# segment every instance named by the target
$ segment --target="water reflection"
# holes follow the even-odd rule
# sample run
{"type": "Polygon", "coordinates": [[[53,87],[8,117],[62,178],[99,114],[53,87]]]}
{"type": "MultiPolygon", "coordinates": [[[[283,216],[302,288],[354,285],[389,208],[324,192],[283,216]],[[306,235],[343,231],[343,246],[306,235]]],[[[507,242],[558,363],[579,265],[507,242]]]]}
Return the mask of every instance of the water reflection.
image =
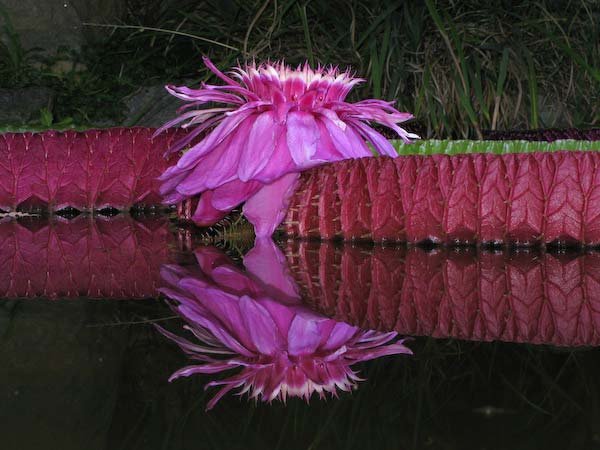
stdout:
{"type": "Polygon", "coordinates": [[[270,402],[276,399],[284,401],[289,397],[299,397],[308,400],[315,393],[322,398],[329,394],[336,396],[338,390],[349,391],[355,388],[360,378],[352,368],[354,364],[388,355],[411,353],[394,332],[365,331],[358,328],[313,312],[303,304],[289,275],[283,255],[271,240],[260,240],[244,259],[245,271],[239,270],[222,252],[207,246],[196,251],[198,265],[192,269],[176,265],[166,265],[161,272],[167,287],[160,290],[173,301],[173,308],[187,323],[187,328],[199,343],[194,343],[157,326],[160,331],[175,342],[196,364],[180,369],[172,375],[171,379],[198,374],[216,374],[234,369],[239,371],[221,380],[208,382],[207,387],[220,386],[219,390],[206,407],[210,410],[229,390],[238,389],[240,394],[248,393],[250,398],[270,402]]]}
{"type": "Polygon", "coordinates": [[[564,346],[600,346],[600,253],[579,253],[511,252],[507,251],[481,252],[471,249],[425,251],[419,248],[363,247],[328,243],[295,241],[287,243],[286,253],[303,298],[310,305],[324,314],[357,326],[387,331],[394,330],[404,335],[422,335],[440,338],[455,338],[476,341],[503,341],[564,346]]]}
{"type": "MultiPolygon", "coordinates": [[[[598,395],[600,391],[599,347],[575,348],[563,346],[597,345],[598,254],[445,252],[309,243],[282,243],[284,253],[256,249],[244,256],[247,272],[215,249],[205,248],[193,255],[180,250],[192,247],[193,237],[183,232],[172,234],[166,221],[138,222],[122,216],[105,221],[7,223],[0,223],[2,294],[28,298],[0,300],[0,429],[4,449],[40,449],[52,442],[59,448],[134,448],[182,450],[199,448],[381,448],[441,449],[456,448],[592,449],[600,442],[598,395]],[[369,380],[351,395],[341,395],[337,401],[290,401],[265,407],[226,394],[208,415],[203,409],[223,385],[201,392],[208,377],[222,383],[248,369],[232,364],[230,371],[191,377],[181,382],[166,383],[173,370],[191,363],[181,351],[149,324],[155,322],[180,335],[180,324],[162,300],[106,301],[97,300],[152,295],[152,284],[167,287],[158,270],[164,263],[169,289],[196,300],[177,286],[187,275],[237,301],[223,304],[241,305],[242,292],[249,290],[245,303],[273,316],[270,308],[309,323],[317,316],[317,324],[345,322],[343,329],[365,328],[437,337],[417,337],[408,344],[416,355],[378,358],[360,366],[360,376],[369,380]],[[44,292],[69,299],[52,301],[30,301],[44,292]],[[89,285],[103,281],[102,287],[90,301],[89,285]],[[478,342],[483,339],[520,342],[478,342]],[[529,341],[554,345],[528,345],[529,341]]],[[[241,345],[237,328],[230,332],[228,315],[211,311],[211,317],[241,345]]],[[[245,362],[243,355],[208,353],[207,357],[245,362]]],[[[290,339],[278,330],[285,347],[290,339]]],[[[187,340],[199,345],[190,332],[187,340]]]]}
{"type": "MultiPolygon", "coordinates": [[[[215,272],[206,264],[197,263],[195,273],[232,295],[270,298],[294,307],[309,308],[332,319],[357,327],[414,336],[419,335],[480,341],[503,341],[573,347],[600,345],[600,252],[576,253],[530,251],[526,252],[486,252],[473,249],[439,249],[428,251],[418,248],[367,246],[326,242],[289,241],[282,244],[285,255],[262,243],[243,257],[247,272],[241,272],[222,254],[217,258],[207,247],[194,255],[199,260],[208,259],[221,268],[215,272]],[[241,280],[248,284],[251,294],[233,288],[241,280]]],[[[81,298],[134,299],[155,297],[162,284],[160,266],[190,259],[194,236],[184,229],[173,232],[165,218],[140,221],[124,216],[93,220],[80,216],[73,220],[0,220],[0,298],[81,298]]],[[[170,284],[176,284],[181,277],[190,277],[190,273],[180,274],[171,266],[170,284]]]]}
{"type": "Polygon", "coordinates": [[[166,218],[138,221],[126,216],[92,220],[88,217],[80,216],[70,220],[56,217],[50,220],[0,220],[0,297],[15,298],[45,297],[50,298],[102,298],[125,299],[154,297],[159,283],[159,269],[161,265],[175,260],[173,249],[176,239],[169,229],[166,218]]]}

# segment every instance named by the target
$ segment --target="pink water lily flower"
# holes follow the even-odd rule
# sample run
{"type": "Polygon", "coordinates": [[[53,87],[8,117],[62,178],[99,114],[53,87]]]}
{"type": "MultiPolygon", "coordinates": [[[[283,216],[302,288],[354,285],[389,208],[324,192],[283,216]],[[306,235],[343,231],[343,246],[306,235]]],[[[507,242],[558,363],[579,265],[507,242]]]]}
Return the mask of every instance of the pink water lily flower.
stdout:
{"type": "Polygon", "coordinates": [[[388,355],[412,353],[393,332],[364,331],[356,327],[320,315],[303,306],[296,293],[296,289],[286,271],[284,258],[272,242],[262,241],[245,262],[249,272],[244,272],[236,267],[217,249],[205,248],[197,251],[198,268],[191,269],[169,264],[163,270],[163,277],[168,286],[161,291],[173,300],[173,308],[187,323],[186,327],[194,338],[195,343],[157,326],[162,333],[175,342],[195,363],[176,371],[169,380],[196,374],[217,374],[238,369],[235,373],[218,381],[210,381],[205,387],[220,386],[219,390],[206,407],[210,410],[225,394],[237,388],[239,394],[248,393],[250,398],[267,402],[277,399],[284,401],[289,397],[299,397],[307,400],[316,392],[321,399],[328,393],[336,397],[338,390],[347,391],[353,390],[361,379],[351,367],[357,363],[388,355]],[[277,293],[281,294],[281,299],[272,298],[277,293]]]}
{"type": "Polygon", "coordinates": [[[245,202],[244,213],[253,224],[258,235],[270,235],[282,220],[300,171],[325,163],[346,159],[374,156],[367,142],[381,155],[397,156],[393,146],[368,124],[377,123],[393,129],[405,142],[418,137],[397,125],[412,118],[411,114],[397,111],[391,102],[373,99],[350,103],[345,100],[352,88],[363,81],[333,67],[312,69],[306,64],[295,69],[280,63],[239,66],[227,75],[218,70],[207,57],[203,62],[225,84],[219,85],[202,84],[198,90],[187,87],[167,86],[168,92],[189,103],[182,108],[180,115],[160,128],[158,132],[182,122],[184,127],[194,129],[168,152],[174,152],[185,149],[202,133],[207,132],[204,138],[190,147],[175,165],[167,169],[161,177],[162,183],[161,192],[166,202],[171,204],[201,194],[193,219],[197,224],[208,225],[216,222],[241,203],[245,202]],[[199,108],[209,103],[209,108],[199,108]]]}

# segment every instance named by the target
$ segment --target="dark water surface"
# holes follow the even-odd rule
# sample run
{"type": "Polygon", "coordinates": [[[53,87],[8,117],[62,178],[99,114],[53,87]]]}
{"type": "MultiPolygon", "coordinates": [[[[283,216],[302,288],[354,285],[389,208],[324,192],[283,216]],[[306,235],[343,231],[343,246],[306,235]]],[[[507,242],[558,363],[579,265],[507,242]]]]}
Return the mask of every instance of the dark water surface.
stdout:
{"type": "Polygon", "coordinates": [[[245,256],[231,244],[224,249],[205,246],[188,231],[174,229],[165,219],[139,220],[119,216],[98,221],[81,216],[71,220],[0,221],[0,428],[2,449],[313,449],[596,449],[600,444],[600,253],[522,251],[430,250],[309,242],[260,242],[245,256]],[[183,328],[185,315],[189,326],[208,342],[185,353],[155,328],[156,324],[197,346],[201,341],[183,328]],[[220,364],[227,360],[227,369],[167,381],[172,373],[188,365],[220,364]],[[233,379],[238,383],[206,412],[222,385],[205,387],[207,383],[233,379]],[[390,332],[415,338],[404,343],[414,354],[401,354],[402,344],[390,332]],[[303,385],[299,369],[323,382],[303,385]],[[277,396],[271,403],[263,402],[259,387],[277,396]],[[343,387],[357,386],[348,393],[326,383],[334,379],[343,387]],[[314,389],[309,402],[293,396],[314,389]],[[216,353],[234,347],[249,354],[216,353]],[[319,400],[318,389],[337,391],[337,398],[326,392],[319,400]],[[363,381],[347,380],[353,369],[363,381]],[[246,386],[249,392],[241,396],[234,395],[246,386]]]}

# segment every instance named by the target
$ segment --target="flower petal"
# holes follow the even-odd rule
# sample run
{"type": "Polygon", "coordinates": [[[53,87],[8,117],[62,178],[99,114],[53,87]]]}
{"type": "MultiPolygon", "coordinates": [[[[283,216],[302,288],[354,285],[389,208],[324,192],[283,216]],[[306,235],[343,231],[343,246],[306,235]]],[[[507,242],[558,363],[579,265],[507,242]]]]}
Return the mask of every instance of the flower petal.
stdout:
{"type": "Polygon", "coordinates": [[[358,158],[372,155],[362,140],[352,128],[346,126],[344,130],[339,127],[332,121],[324,116],[319,118],[325,126],[336,149],[346,158],[358,158]]]}
{"type": "Polygon", "coordinates": [[[214,194],[212,198],[212,204],[214,208],[223,211],[229,211],[248,199],[261,189],[263,185],[257,181],[243,182],[238,180],[234,180],[219,187],[214,190],[214,194]]]}
{"type": "Polygon", "coordinates": [[[300,111],[293,111],[288,114],[287,121],[287,145],[293,159],[298,166],[303,167],[311,161],[316,151],[319,140],[319,132],[316,120],[311,113],[300,111]]]}
{"type": "Polygon", "coordinates": [[[323,350],[330,351],[338,348],[347,343],[359,330],[358,328],[343,322],[336,322],[331,332],[328,337],[326,342],[322,346],[323,350]]]}
{"type": "Polygon", "coordinates": [[[318,322],[315,320],[307,320],[300,315],[297,315],[292,322],[287,336],[288,342],[288,352],[292,355],[296,356],[301,355],[309,355],[314,353],[318,347],[321,340],[321,336],[319,332],[318,322]]]}
{"type": "Polygon", "coordinates": [[[169,147],[164,153],[164,157],[167,157],[172,154],[184,149],[186,147],[203,132],[212,126],[222,121],[223,117],[221,116],[215,116],[209,119],[208,119],[188,133],[184,138],[178,140],[169,147]]]}
{"type": "Polygon", "coordinates": [[[352,124],[363,137],[370,141],[373,146],[378,152],[381,155],[395,157],[399,156],[395,149],[389,141],[382,135],[374,129],[358,120],[353,120],[352,124]]]}
{"type": "Polygon", "coordinates": [[[387,344],[380,347],[375,348],[358,352],[354,352],[350,355],[357,361],[366,361],[390,355],[403,354],[412,355],[413,353],[410,349],[399,342],[392,344],[387,344]]]}
{"type": "Polygon", "coordinates": [[[169,93],[177,98],[188,101],[200,102],[205,103],[212,102],[230,104],[243,104],[243,99],[235,94],[205,89],[194,89],[184,86],[167,85],[166,89],[169,93]]]}
{"type": "Polygon", "coordinates": [[[219,144],[244,121],[254,114],[255,114],[253,110],[248,110],[242,113],[225,117],[220,124],[205,137],[202,141],[191,148],[180,158],[176,165],[181,169],[186,169],[196,164],[199,158],[211,151],[219,144]]]}
{"type": "Polygon", "coordinates": [[[207,56],[203,56],[203,62],[208,69],[212,72],[219,78],[229,85],[235,86],[239,86],[239,85],[236,81],[222,73],[212,62],[207,56]]]}
{"type": "Polygon", "coordinates": [[[240,311],[240,303],[237,295],[227,293],[216,287],[202,287],[193,279],[185,279],[180,283],[181,289],[193,294],[194,298],[193,302],[184,302],[177,308],[179,312],[196,325],[199,325],[209,330],[223,345],[239,354],[250,356],[254,353],[256,349],[243,321],[243,315],[240,311]]]}
{"type": "Polygon", "coordinates": [[[249,273],[259,280],[269,295],[280,301],[286,300],[296,303],[300,298],[297,285],[289,272],[286,259],[284,255],[271,238],[257,238],[253,248],[245,255],[243,260],[244,266],[249,273]]]}
{"type": "Polygon", "coordinates": [[[299,177],[299,173],[291,173],[284,176],[270,184],[265,185],[245,203],[243,210],[245,217],[255,226],[255,232],[257,237],[271,236],[284,217],[287,212],[291,196],[296,188],[299,177]]]}
{"type": "Polygon", "coordinates": [[[289,150],[287,144],[286,132],[284,131],[279,134],[276,142],[274,151],[267,163],[260,173],[260,180],[265,184],[271,183],[285,174],[295,171],[298,169],[292,158],[289,150]]]}
{"type": "Polygon", "coordinates": [[[273,111],[268,111],[261,114],[255,119],[248,137],[247,143],[240,158],[238,169],[238,175],[241,181],[247,181],[251,179],[256,178],[261,181],[258,175],[268,162],[275,149],[276,139],[281,131],[281,127],[275,124],[273,111]]]}
{"type": "Polygon", "coordinates": [[[240,299],[240,311],[242,314],[242,318],[253,342],[259,353],[263,355],[272,355],[285,348],[283,338],[279,332],[275,323],[266,309],[248,296],[242,296],[240,299]]]}
{"type": "Polygon", "coordinates": [[[195,195],[207,189],[214,189],[224,184],[234,181],[237,177],[240,156],[247,144],[247,140],[251,127],[249,119],[242,124],[211,152],[198,160],[195,168],[189,170],[185,179],[180,181],[176,188],[178,192],[186,196],[190,196],[195,195]]]}
{"type": "Polygon", "coordinates": [[[213,191],[205,191],[200,197],[197,207],[191,219],[198,225],[203,226],[209,226],[214,224],[225,217],[228,211],[223,211],[215,208],[212,203],[213,197],[213,191]]]}
{"type": "Polygon", "coordinates": [[[233,267],[219,266],[214,269],[211,274],[213,281],[227,292],[235,293],[237,295],[253,293],[257,291],[255,284],[248,276],[237,268],[233,267]]]}

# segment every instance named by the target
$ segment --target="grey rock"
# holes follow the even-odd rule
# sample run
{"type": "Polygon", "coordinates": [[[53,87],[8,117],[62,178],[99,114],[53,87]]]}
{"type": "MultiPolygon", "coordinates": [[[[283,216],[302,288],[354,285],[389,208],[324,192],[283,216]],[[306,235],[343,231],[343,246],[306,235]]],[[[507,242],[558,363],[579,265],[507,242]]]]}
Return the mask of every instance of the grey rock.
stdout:
{"type": "Polygon", "coordinates": [[[128,110],[126,118],[124,122],[124,126],[138,126],[157,127],[172,119],[177,115],[176,110],[185,103],[168,94],[163,85],[155,85],[142,88],[128,98],[126,102],[128,110]]]}
{"type": "Polygon", "coordinates": [[[565,128],[573,126],[573,124],[569,122],[569,113],[565,104],[557,99],[546,95],[540,94],[538,102],[539,117],[541,124],[541,126],[545,128],[565,128]]]}
{"type": "Polygon", "coordinates": [[[0,124],[23,124],[29,121],[39,118],[41,108],[48,108],[50,109],[53,97],[53,90],[43,87],[29,87],[18,89],[0,89],[0,124]]]}
{"type": "MultiPolygon", "coordinates": [[[[88,23],[103,24],[116,24],[120,23],[126,11],[126,0],[69,0],[68,2],[75,10],[82,24],[88,23]]],[[[110,30],[109,28],[84,25],[81,29],[86,42],[91,44],[98,41],[105,39],[110,30]]]]}
{"type": "MultiPolygon", "coordinates": [[[[60,47],[78,50],[86,41],[94,41],[106,35],[106,29],[84,26],[83,22],[105,23],[117,23],[125,10],[125,0],[0,0],[0,8],[7,13],[8,17],[19,37],[20,45],[26,50],[38,48],[50,53],[54,52],[60,47]]],[[[1,36],[2,42],[8,43],[7,36],[1,36]]],[[[0,27],[4,19],[0,15],[0,27]]]]}
{"type": "MultiPolygon", "coordinates": [[[[83,36],[81,30],[81,22],[75,10],[67,0],[1,0],[0,5],[8,15],[8,17],[19,37],[21,46],[25,49],[39,48],[50,51],[54,51],[61,46],[77,49],[83,44],[83,36]]],[[[6,42],[4,35],[2,40],[6,42]]]]}

